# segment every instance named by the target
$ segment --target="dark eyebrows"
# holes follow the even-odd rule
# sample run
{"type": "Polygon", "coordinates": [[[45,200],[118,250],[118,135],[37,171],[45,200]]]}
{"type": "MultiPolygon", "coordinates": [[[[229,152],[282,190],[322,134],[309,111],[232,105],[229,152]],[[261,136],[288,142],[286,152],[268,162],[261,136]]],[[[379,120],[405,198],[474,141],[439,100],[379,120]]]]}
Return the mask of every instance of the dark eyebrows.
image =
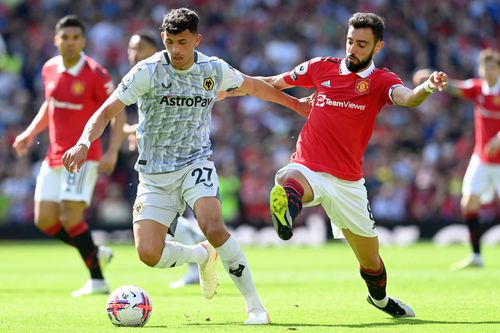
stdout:
{"type": "Polygon", "coordinates": [[[351,42],[360,43],[369,44],[369,42],[365,40],[354,40],[353,38],[349,37],[347,37],[347,40],[351,42]]]}

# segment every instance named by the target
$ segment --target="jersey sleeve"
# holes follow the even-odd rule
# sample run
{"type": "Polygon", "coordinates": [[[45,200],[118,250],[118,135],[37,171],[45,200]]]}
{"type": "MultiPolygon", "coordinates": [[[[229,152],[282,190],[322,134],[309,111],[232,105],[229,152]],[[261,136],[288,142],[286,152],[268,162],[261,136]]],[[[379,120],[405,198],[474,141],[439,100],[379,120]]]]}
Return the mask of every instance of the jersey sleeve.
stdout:
{"type": "Polygon", "coordinates": [[[136,103],[138,99],[142,96],[147,92],[149,88],[150,78],[149,70],[146,64],[141,62],[132,68],[122,79],[115,91],[116,96],[126,105],[130,105],[136,103]]]}
{"type": "Polygon", "coordinates": [[[97,78],[98,76],[97,83],[97,88],[95,93],[98,101],[102,103],[110,96],[114,89],[114,84],[111,78],[106,69],[102,67],[98,67],[97,69],[96,67],[97,78]]]}
{"type": "Polygon", "coordinates": [[[284,75],[284,81],[288,84],[295,86],[305,87],[306,88],[310,88],[314,86],[314,83],[312,78],[312,74],[314,70],[315,65],[320,58],[315,58],[308,61],[302,63],[295,67],[295,68],[284,75]]]}
{"type": "Polygon", "coordinates": [[[385,82],[386,92],[384,95],[386,99],[384,104],[396,104],[393,99],[393,92],[395,88],[402,86],[404,86],[404,84],[402,80],[399,76],[392,72],[390,72],[384,77],[385,82]]]}
{"type": "Polygon", "coordinates": [[[219,59],[221,65],[222,71],[222,82],[219,90],[223,91],[232,90],[238,88],[242,85],[244,80],[242,74],[224,61],[219,59]]]}
{"type": "Polygon", "coordinates": [[[474,100],[476,96],[476,91],[477,91],[476,87],[479,83],[480,86],[480,84],[477,80],[473,79],[469,79],[467,80],[461,81],[457,81],[457,88],[461,90],[463,97],[470,100],[474,100]]]}

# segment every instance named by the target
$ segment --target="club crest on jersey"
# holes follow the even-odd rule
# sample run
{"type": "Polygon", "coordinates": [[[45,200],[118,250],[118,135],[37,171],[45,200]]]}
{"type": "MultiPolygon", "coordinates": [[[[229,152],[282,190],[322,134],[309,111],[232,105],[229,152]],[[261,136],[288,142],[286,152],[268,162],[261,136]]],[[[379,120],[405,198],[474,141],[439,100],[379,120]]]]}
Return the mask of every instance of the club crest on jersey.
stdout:
{"type": "Polygon", "coordinates": [[[496,96],[494,99],[494,104],[496,105],[500,105],[500,96],[496,96]]]}
{"type": "Polygon", "coordinates": [[[77,96],[82,94],[84,92],[85,88],[85,83],[81,81],[74,81],[71,86],[71,92],[72,94],[77,96]]]}
{"type": "Polygon", "coordinates": [[[210,77],[204,79],[203,86],[206,91],[210,91],[212,90],[214,86],[214,82],[212,78],[210,77]]]}
{"type": "Polygon", "coordinates": [[[368,93],[370,90],[370,86],[371,80],[369,79],[359,79],[356,81],[355,88],[356,93],[360,94],[360,95],[368,93]]]}

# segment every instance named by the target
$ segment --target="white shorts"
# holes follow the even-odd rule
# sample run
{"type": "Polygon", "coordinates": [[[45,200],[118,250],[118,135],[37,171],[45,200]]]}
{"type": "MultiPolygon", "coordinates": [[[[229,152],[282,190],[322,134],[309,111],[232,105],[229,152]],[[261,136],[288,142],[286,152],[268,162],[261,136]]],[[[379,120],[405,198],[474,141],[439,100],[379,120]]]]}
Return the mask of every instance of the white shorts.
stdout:
{"type": "Polygon", "coordinates": [[[332,224],[333,235],[336,239],[342,237],[341,229],[347,229],[355,234],[366,237],[376,237],[375,224],[368,201],[364,178],[357,181],[349,181],[338,178],[330,174],[322,172],[315,172],[303,165],[295,163],[290,163],[277,172],[276,178],[286,170],[297,170],[302,173],[312,187],[314,198],[311,202],[304,204],[304,207],[322,205],[332,224]]]}
{"type": "Polygon", "coordinates": [[[480,196],[480,201],[484,204],[492,202],[494,199],[495,192],[500,195],[500,165],[496,164],[490,164],[482,162],[477,155],[472,155],[463,180],[462,189],[462,195],[475,195],[480,196]]]}
{"type": "Polygon", "coordinates": [[[171,223],[184,213],[186,202],[193,210],[195,202],[200,198],[205,197],[219,197],[218,188],[219,182],[214,163],[211,161],[206,161],[194,164],[173,172],[152,175],[139,173],[139,184],[137,190],[137,196],[134,204],[133,213],[133,223],[146,219],[156,221],[170,228],[171,223]]]}
{"type": "Polygon", "coordinates": [[[39,173],[37,177],[34,198],[35,201],[50,201],[54,202],[71,201],[83,201],[88,205],[90,205],[98,174],[98,167],[99,163],[95,161],[86,161],[82,166],[79,172],[75,173],[68,172],[64,167],[50,167],[47,161],[43,161],[39,173]]]}

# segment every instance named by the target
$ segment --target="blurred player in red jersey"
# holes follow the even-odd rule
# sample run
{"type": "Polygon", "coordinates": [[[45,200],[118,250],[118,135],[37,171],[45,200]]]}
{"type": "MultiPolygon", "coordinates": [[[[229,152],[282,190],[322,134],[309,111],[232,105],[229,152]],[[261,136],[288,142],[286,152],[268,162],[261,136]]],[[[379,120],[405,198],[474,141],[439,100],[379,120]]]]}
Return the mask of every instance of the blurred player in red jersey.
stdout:
{"type": "Polygon", "coordinates": [[[45,91],[45,100],[31,124],[20,134],[16,137],[13,147],[19,156],[24,156],[32,145],[35,137],[43,131],[48,129],[49,137],[49,148],[37,179],[35,193],[35,224],[45,234],[59,239],[72,246],[77,248],[90,273],[90,278],[83,287],[71,293],[73,297],[91,294],[109,293],[109,286],[102,274],[101,267],[112,259],[112,250],[103,246],[97,247],[94,242],[88,226],[84,219],[84,211],[91,201],[92,195],[99,171],[110,174],[114,169],[121,140],[124,115],[116,117],[111,132],[110,142],[106,153],[102,154],[101,144],[98,140],[91,145],[87,159],[81,172],[73,174],[66,171],[61,160],[63,153],[77,142],[87,121],[114,89],[114,85],[105,69],[94,60],[83,53],[86,40],[84,24],[75,16],[69,15],[59,20],[55,28],[54,43],[60,54],[48,60],[42,68],[42,75],[45,91]]]}
{"type": "Polygon", "coordinates": [[[410,306],[386,294],[386,270],[379,253],[379,243],[362,176],[362,158],[374,128],[377,115],[386,104],[413,107],[418,106],[432,93],[445,87],[447,79],[446,74],[439,72],[432,73],[425,82],[412,90],[406,87],[398,76],[387,69],[374,67],[373,57],[383,48],[384,21],[381,17],[372,13],[356,13],[350,18],[346,44],[346,58],[340,59],[331,57],[315,58],[301,64],[289,72],[263,79],[277,88],[284,89],[296,86],[316,89],[316,94],[311,111],[298,139],[295,152],[291,158],[291,163],[278,171],[276,175],[276,184],[270,195],[270,205],[273,223],[280,238],[286,240],[292,237],[292,222],[305,206],[322,205],[331,221],[335,236],[340,236],[340,230],[359,261],[361,275],[367,285],[369,293],[366,299],[370,304],[394,317],[411,317],[416,316],[410,306]]]}
{"type": "Polygon", "coordinates": [[[478,212],[481,204],[491,202],[494,198],[495,192],[500,195],[500,60],[500,53],[489,48],[480,52],[479,59],[479,78],[474,78],[464,81],[450,80],[448,91],[454,95],[474,102],[475,142],[474,151],[463,180],[461,207],[464,219],[468,227],[473,254],[451,266],[454,270],[468,267],[483,267],[483,261],[480,252],[480,239],[482,232],[478,216],[478,212]]]}

